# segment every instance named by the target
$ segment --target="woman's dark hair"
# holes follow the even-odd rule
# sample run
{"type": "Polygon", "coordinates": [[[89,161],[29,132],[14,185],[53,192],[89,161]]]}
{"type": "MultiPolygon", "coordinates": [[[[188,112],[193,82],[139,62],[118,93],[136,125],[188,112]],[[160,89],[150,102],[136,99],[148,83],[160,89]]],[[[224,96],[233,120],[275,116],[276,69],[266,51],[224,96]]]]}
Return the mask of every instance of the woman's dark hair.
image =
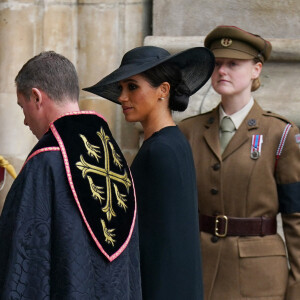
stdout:
{"type": "Polygon", "coordinates": [[[180,68],[176,65],[172,63],[168,62],[167,63],[163,63],[157,66],[145,71],[140,74],[142,76],[149,82],[152,87],[158,87],[162,83],[167,81],[170,85],[170,89],[169,106],[170,110],[177,111],[183,111],[187,108],[189,99],[190,91],[182,80],[182,74],[180,68]]]}

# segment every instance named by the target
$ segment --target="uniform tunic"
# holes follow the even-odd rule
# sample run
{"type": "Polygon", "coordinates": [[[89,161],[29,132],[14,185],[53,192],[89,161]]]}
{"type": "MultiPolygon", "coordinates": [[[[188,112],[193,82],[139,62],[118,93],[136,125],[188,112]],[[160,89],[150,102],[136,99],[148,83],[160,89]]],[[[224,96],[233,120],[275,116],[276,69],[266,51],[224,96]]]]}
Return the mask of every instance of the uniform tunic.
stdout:
{"type": "Polygon", "coordinates": [[[132,164],[131,168],[135,184],[137,196],[139,231],[141,262],[141,268],[143,300],[202,300],[202,279],[200,245],[198,235],[199,229],[198,222],[196,181],[195,170],[191,150],[187,141],[177,127],[172,126],[164,128],[147,139],[143,144],[132,164]]]}
{"type": "MultiPolygon", "coordinates": [[[[45,300],[55,299],[60,300],[141,300],[141,293],[138,242],[138,233],[136,227],[127,248],[115,259],[110,263],[97,247],[84,222],[74,199],[67,177],[61,151],[51,132],[48,131],[33,149],[44,149],[29,159],[14,182],[5,202],[0,219],[0,300],[12,299],[45,300]]],[[[64,118],[73,118],[71,115],[64,118]]],[[[94,114],[93,118],[97,118],[94,114]]]]}
{"type": "Polygon", "coordinates": [[[287,248],[289,256],[290,271],[287,264],[285,246],[282,239],[278,234],[274,235],[250,237],[230,237],[220,238],[204,232],[200,233],[202,248],[204,290],[206,300],[232,300],[249,299],[264,300],[268,299],[277,300],[295,300],[300,299],[300,160],[299,146],[295,140],[295,135],[299,134],[299,130],[294,124],[290,129],[281,155],[275,168],[276,161],[275,156],[287,121],[282,117],[262,110],[256,102],[238,129],[221,156],[219,140],[219,107],[207,113],[186,119],[179,126],[191,144],[196,168],[197,178],[199,212],[205,215],[224,215],[232,217],[274,217],[281,211],[287,248]],[[250,158],[252,135],[263,135],[263,141],[260,158],[255,159],[250,158]]]}

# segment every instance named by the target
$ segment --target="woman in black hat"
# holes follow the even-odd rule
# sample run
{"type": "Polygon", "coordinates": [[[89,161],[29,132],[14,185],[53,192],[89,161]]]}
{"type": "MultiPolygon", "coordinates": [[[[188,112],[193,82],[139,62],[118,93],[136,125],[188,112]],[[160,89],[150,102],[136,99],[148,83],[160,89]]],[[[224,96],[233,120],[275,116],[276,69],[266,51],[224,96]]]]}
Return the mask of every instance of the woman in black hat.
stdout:
{"type": "Polygon", "coordinates": [[[300,155],[297,137],[300,139],[299,129],[282,116],[263,110],[254,99],[251,92],[259,88],[259,77],[264,63],[270,56],[272,45],[259,36],[255,35],[233,26],[219,26],[206,35],[205,44],[215,55],[216,65],[211,80],[213,88],[221,97],[221,103],[211,111],[185,120],[179,125],[191,144],[197,173],[198,198],[203,265],[205,300],[234,299],[249,299],[296,300],[300,299],[300,155]],[[276,228],[276,215],[281,211],[286,247],[276,228]],[[288,249],[290,272],[288,268],[286,249],[288,249]]]}
{"type": "Polygon", "coordinates": [[[202,299],[202,283],[197,202],[197,196],[194,164],[190,146],[173,121],[171,110],[182,111],[186,109],[190,96],[202,87],[209,78],[213,70],[214,64],[214,58],[209,50],[201,47],[193,48],[171,56],[165,49],[149,46],[132,49],[124,55],[120,67],[95,85],[84,90],[89,91],[122,105],[124,115],[126,120],[130,122],[141,122],[144,132],[144,141],[131,167],[136,189],[140,243],[142,284],[143,298],[153,300],[161,299],[196,300],[202,299]]]}

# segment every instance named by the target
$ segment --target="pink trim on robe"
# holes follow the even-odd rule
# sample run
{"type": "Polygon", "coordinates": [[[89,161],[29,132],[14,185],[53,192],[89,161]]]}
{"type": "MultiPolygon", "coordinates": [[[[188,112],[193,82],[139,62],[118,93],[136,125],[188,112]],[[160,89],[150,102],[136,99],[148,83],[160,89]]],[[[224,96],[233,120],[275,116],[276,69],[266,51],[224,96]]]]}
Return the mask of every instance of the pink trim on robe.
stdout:
{"type": "MultiPolygon", "coordinates": [[[[133,183],[134,195],[135,207],[133,220],[128,237],[124,243],[117,252],[110,256],[103,248],[94,234],[85,216],[79,201],[74,185],[72,178],[70,167],[65,147],[63,142],[52,121],[50,128],[56,139],[59,145],[60,149],[62,153],[64,163],[69,184],[75,200],[83,219],[89,231],[97,246],[104,255],[110,261],[112,261],[118,257],[126,248],[129,242],[132,235],[135,223],[137,210],[136,199],[135,188],[133,183]]],[[[99,114],[95,112],[91,111],[79,111],[65,114],[64,116],[68,115],[91,114],[97,115],[101,118],[106,122],[106,120],[99,114]]],[[[133,184],[132,176],[130,171],[131,180],[133,184]]]]}

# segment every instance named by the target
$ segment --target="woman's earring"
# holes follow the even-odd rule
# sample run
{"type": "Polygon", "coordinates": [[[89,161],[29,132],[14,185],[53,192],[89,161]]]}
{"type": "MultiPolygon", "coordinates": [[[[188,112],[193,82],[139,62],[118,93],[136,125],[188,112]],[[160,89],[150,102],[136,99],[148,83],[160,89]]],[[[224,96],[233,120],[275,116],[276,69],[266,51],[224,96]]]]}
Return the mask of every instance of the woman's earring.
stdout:
{"type": "Polygon", "coordinates": [[[157,99],[160,100],[162,101],[165,100],[165,97],[161,97],[157,99]]]}

